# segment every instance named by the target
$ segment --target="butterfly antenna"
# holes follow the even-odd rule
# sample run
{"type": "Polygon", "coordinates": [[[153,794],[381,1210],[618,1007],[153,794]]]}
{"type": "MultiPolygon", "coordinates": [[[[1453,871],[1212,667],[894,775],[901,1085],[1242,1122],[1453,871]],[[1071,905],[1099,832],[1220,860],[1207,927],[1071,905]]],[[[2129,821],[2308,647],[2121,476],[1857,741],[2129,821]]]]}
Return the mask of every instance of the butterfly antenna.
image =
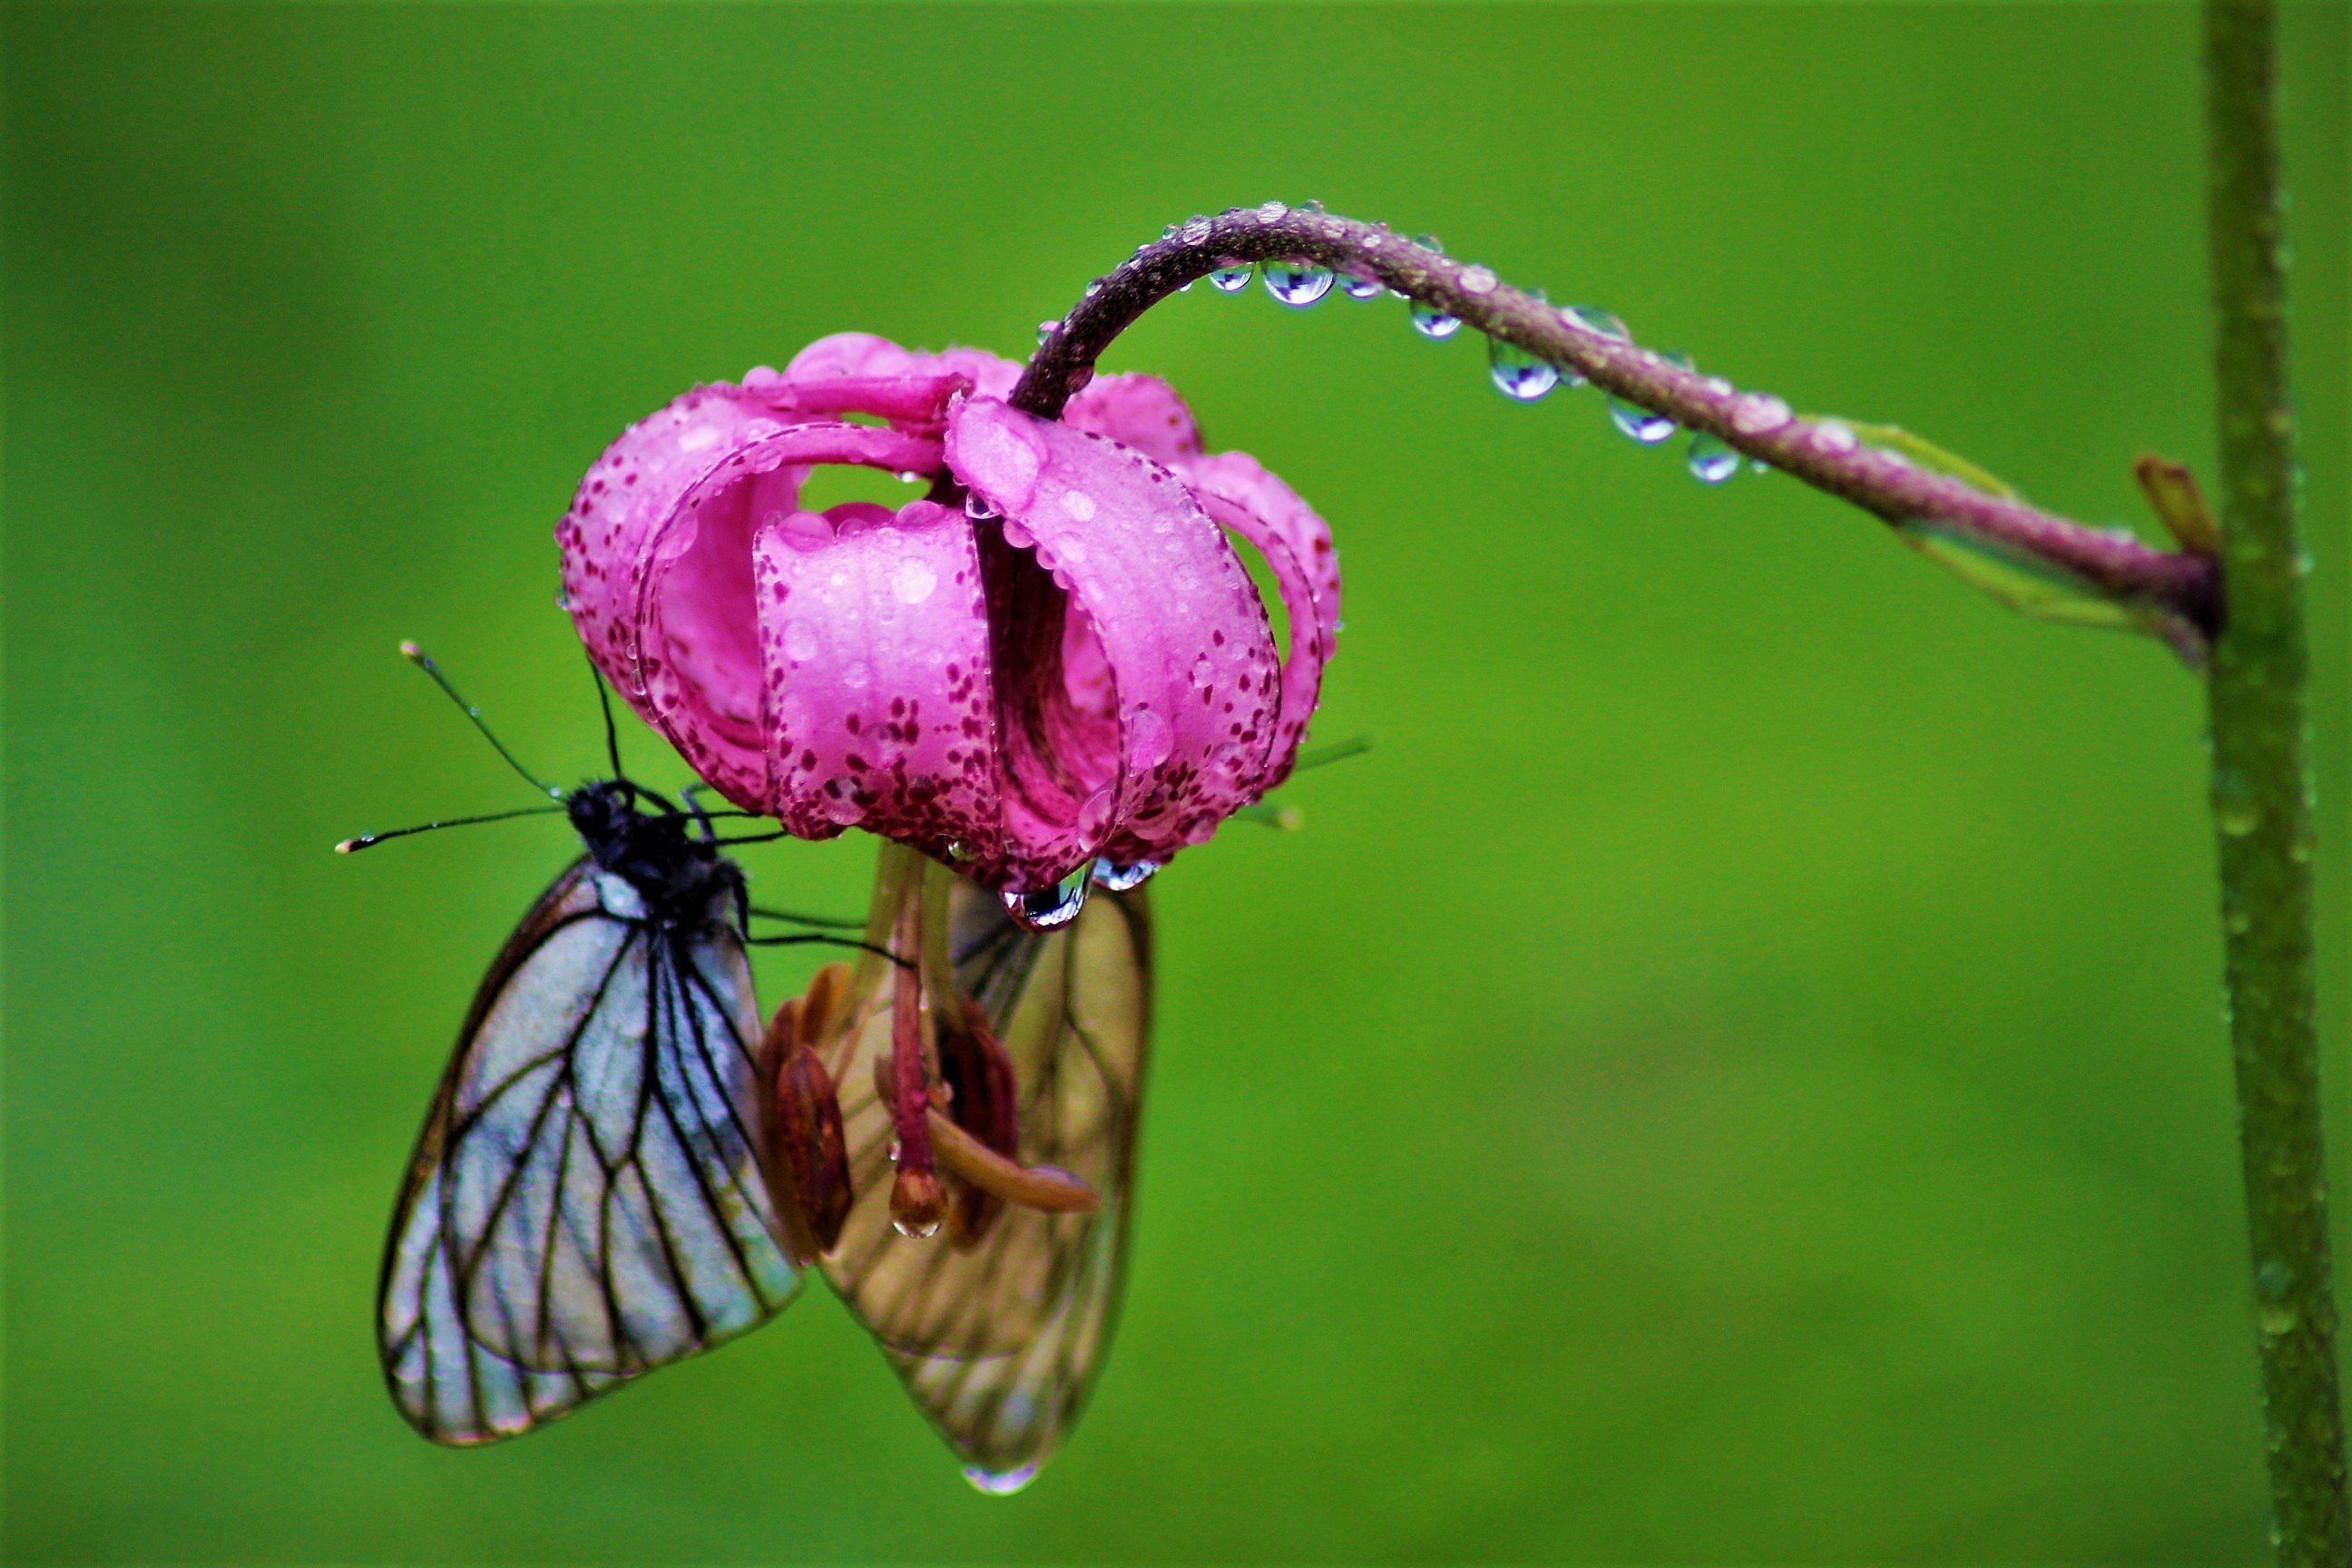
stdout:
{"type": "Polygon", "coordinates": [[[339,842],[334,847],[338,854],[349,854],[390,840],[441,828],[501,821],[528,816],[555,814],[567,809],[562,805],[516,809],[484,815],[436,821],[407,827],[364,835],[339,842]]]}
{"type": "Polygon", "coordinates": [[[618,749],[616,725],[608,685],[591,655],[589,659],[592,675],[599,698],[607,745],[608,762],[614,780],[626,781],[618,749]]]}
{"type": "Polygon", "coordinates": [[[476,707],[466,700],[429,656],[414,642],[404,640],[399,647],[402,655],[425,671],[444,692],[457,704],[477,729],[515,772],[546,795],[560,802],[563,797],[563,792],[540,779],[525,767],[488,728],[476,707]]]}

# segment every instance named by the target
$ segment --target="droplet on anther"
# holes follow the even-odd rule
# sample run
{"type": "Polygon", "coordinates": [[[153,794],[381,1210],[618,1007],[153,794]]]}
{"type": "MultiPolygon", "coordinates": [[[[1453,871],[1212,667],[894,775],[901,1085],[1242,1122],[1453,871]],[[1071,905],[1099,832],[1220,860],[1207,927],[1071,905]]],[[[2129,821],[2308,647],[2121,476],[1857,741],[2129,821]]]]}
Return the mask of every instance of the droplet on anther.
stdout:
{"type": "Polygon", "coordinates": [[[935,1173],[929,1171],[901,1170],[896,1173],[889,1202],[893,1226],[899,1234],[912,1239],[924,1239],[938,1234],[945,1215],[945,1192],[935,1173]]]}

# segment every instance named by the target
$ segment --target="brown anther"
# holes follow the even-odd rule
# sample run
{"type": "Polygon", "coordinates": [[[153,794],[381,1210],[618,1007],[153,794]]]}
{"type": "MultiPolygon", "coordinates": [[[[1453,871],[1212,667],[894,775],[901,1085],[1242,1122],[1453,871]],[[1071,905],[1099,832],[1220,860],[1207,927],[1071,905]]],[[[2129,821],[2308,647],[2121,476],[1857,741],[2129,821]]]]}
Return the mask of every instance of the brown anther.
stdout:
{"type": "Polygon", "coordinates": [[[903,1235],[916,1239],[929,1237],[939,1230],[946,1206],[946,1194],[937,1175],[928,1170],[902,1168],[896,1173],[890,1198],[890,1210],[893,1226],[903,1235]]]}
{"type": "MultiPolygon", "coordinates": [[[[958,1129],[1016,1170],[1019,1152],[1017,1089],[1012,1061],[993,1034],[985,1011],[968,998],[959,998],[961,1006],[940,1009],[940,1056],[949,1116],[958,1129]]],[[[950,1239],[960,1247],[970,1248],[981,1240],[1001,1209],[1003,1200],[987,1187],[966,1179],[956,1183],[949,1219],[950,1239]]]]}
{"type": "MultiPolygon", "coordinates": [[[[1069,1173],[1047,1166],[1026,1167],[988,1147],[933,1104],[925,1117],[930,1152],[940,1170],[991,1196],[1013,1205],[1048,1213],[1091,1213],[1100,1209],[1100,1197],[1087,1184],[1069,1173]]],[[[877,1096],[895,1112],[892,1079],[887,1056],[876,1060],[875,1075],[877,1096]]]]}
{"type": "Polygon", "coordinates": [[[800,1004],[797,1038],[800,1044],[814,1048],[819,1047],[830,1028],[837,1022],[835,1016],[846,997],[851,978],[850,966],[837,961],[821,967],[813,974],[800,1004]]]}
{"type": "Polygon", "coordinates": [[[794,1257],[805,1264],[835,1248],[853,1200],[843,1119],[835,1089],[819,1056],[808,1047],[810,1010],[805,998],[787,1001],[779,1006],[763,1037],[756,1066],[763,1096],[765,1147],[761,1163],[772,1206],[794,1257]]]}

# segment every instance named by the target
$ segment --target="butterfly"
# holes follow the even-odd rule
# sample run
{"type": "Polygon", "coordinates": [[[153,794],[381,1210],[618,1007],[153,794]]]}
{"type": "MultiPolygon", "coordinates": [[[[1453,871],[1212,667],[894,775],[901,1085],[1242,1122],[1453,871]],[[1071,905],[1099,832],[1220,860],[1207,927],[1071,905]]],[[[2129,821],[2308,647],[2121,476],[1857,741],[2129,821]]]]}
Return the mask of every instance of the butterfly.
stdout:
{"type": "MultiPolygon", "coordinates": [[[[783,1310],[814,1263],[875,1336],[918,1404],[985,1491],[1017,1490],[1072,1427],[1108,1349],[1124,1276],[1150,991],[1149,915],[1140,890],[1105,893],[1054,931],[1016,924],[999,897],[944,871],[952,1002],[965,1016],[943,1032],[939,1086],[952,1208],[944,1236],[904,1236],[891,1222],[893,1123],[874,1065],[887,1052],[890,1017],[922,967],[884,942],[815,934],[751,937],[751,915],[848,926],[750,908],[743,875],[724,852],[709,813],[622,777],[607,705],[612,778],[558,793],[521,768],[425,656],[404,645],[509,763],[558,804],[458,821],[563,811],[584,849],[533,904],[483,978],[403,1180],[380,1276],[376,1327],[393,1401],[417,1431],[447,1445],[484,1444],[530,1430],[643,1373],[740,1336],[783,1310]],[[857,984],[836,964],[763,1031],[746,950],[756,944],[823,941],[863,949],[857,984]],[[790,1173],[812,1157],[777,1096],[784,1061],[817,1062],[836,1183],[814,1223],[790,1173]],[[826,1000],[854,994],[821,1062],[790,1050],[826,1000]]],[[[451,822],[345,841],[352,849],[451,822]]]]}
{"type": "MultiPolygon", "coordinates": [[[[870,988],[861,1008],[855,982],[813,985],[793,1028],[837,1094],[840,1156],[814,1202],[779,1189],[777,1210],[817,1234],[816,1259],[837,1294],[873,1335],[912,1397],[982,1490],[1004,1494],[1025,1485],[1076,1423],[1111,1343],[1125,1279],[1151,1007],[1151,923],[1143,889],[1099,889],[1064,927],[1040,931],[1015,922],[1000,896],[953,877],[944,902],[952,986],[966,1016],[940,1028],[937,1057],[948,1105],[929,1114],[929,1137],[950,1186],[941,1235],[907,1225],[893,1206],[899,1138],[890,1073],[894,1015],[903,989],[919,984],[918,970],[866,965],[870,988]],[[807,1014],[845,1008],[856,1015],[831,1030],[807,1014]]],[[[770,1160],[772,1184],[809,1185],[788,1153],[770,1160]]]]}

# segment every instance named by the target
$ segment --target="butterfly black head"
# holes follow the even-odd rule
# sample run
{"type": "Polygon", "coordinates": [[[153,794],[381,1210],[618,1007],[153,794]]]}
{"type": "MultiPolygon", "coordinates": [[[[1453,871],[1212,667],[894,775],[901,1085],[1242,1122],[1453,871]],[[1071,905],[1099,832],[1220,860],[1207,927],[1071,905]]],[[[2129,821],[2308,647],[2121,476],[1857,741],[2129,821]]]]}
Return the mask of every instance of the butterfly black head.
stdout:
{"type": "Polygon", "coordinates": [[[652,795],[656,810],[644,811],[637,803],[651,794],[624,780],[602,780],[584,784],[566,796],[566,812],[597,867],[626,880],[644,898],[649,915],[659,922],[676,924],[703,919],[721,887],[732,888],[740,901],[742,877],[709,835],[693,836],[694,816],[652,795]]]}

